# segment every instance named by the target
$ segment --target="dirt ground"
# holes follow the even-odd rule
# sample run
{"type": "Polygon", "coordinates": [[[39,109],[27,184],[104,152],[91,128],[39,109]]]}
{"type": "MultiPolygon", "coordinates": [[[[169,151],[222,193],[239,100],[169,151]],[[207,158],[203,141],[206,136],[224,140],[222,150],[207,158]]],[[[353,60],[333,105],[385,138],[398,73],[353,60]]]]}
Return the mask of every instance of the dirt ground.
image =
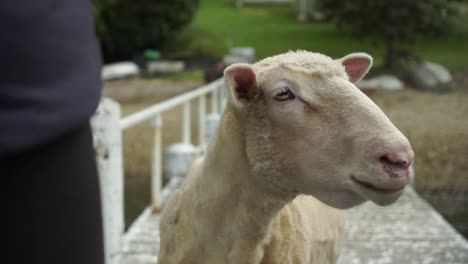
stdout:
{"type": "MultiPolygon", "coordinates": [[[[378,92],[371,97],[384,111],[394,123],[410,140],[416,155],[415,162],[416,177],[414,184],[417,190],[423,193],[452,193],[462,196],[465,206],[468,199],[468,70],[453,72],[458,88],[453,92],[445,94],[426,93],[409,89],[393,92],[378,92]]],[[[150,164],[152,141],[152,131],[149,122],[130,129],[124,133],[124,153],[125,171],[129,196],[136,196],[126,203],[131,215],[141,211],[149,203],[149,187],[150,164]]],[[[176,82],[145,79],[133,79],[116,81],[106,83],[104,94],[121,102],[123,115],[127,114],[201,85],[199,82],[189,81],[176,82]]],[[[179,109],[166,113],[163,117],[163,137],[164,147],[181,140],[181,111],[179,109]]],[[[192,137],[196,144],[198,136],[196,124],[192,124],[193,132],[192,137]]],[[[192,104],[193,120],[197,117],[197,102],[192,104]]]]}

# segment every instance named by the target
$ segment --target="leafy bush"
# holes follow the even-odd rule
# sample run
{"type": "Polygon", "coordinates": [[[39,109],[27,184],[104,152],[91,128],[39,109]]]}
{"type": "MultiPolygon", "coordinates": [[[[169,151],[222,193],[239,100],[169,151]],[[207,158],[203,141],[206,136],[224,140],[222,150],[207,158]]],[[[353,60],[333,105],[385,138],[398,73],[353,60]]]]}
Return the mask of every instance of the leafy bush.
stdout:
{"type": "Polygon", "coordinates": [[[96,15],[97,29],[97,33],[101,43],[105,60],[110,61],[129,58],[136,53],[148,48],[158,49],[162,47],[164,43],[171,35],[180,30],[192,20],[199,4],[199,0],[93,0],[96,15]]]}
{"type": "Polygon", "coordinates": [[[413,41],[423,36],[442,36],[448,34],[453,27],[454,18],[456,18],[458,13],[455,3],[464,1],[462,0],[361,0],[348,1],[333,0],[319,0],[318,6],[326,16],[337,22],[339,28],[345,32],[351,33],[357,36],[369,36],[384,44],[386,48],[386,54],[384,60],[384,66],[391,68],[397,65],[403,59],[412,57],[412,53],[407,50],[402,48],[399,44],[413,41]]]}

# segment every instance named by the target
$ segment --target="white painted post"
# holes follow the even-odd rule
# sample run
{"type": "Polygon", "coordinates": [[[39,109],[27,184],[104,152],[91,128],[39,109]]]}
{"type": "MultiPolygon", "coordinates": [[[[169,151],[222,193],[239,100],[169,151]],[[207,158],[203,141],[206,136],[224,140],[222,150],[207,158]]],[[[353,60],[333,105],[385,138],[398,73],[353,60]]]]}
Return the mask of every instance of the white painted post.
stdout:
{"type": "Polygon", "coordinates": [[[222,84],[220,84],[218,89],[221,91],[219,91],[221,95],[221,112],[223,111],[226,106],[228,98],[227,97],[227,92],[225,88],[224,90],[224,85],[222,84]]]}
{"type": "Polygon", "coordinates": [[[116,263],[116,257],[120,251],[121,243],[121,239],[124,232],[124,205],[122,147],[122,133],[119,122],[120,120],[120,107],[118,103],[108,98],[103,98],[95,114],[91,119],[91,123],[93,130],[93,138],[100,181],[102,211],[103,223],[105,260],[105,264],[112,264],[116,263]]]}
{"type": "Polygon", "coordinates": [[[204,136],[205,132],[205,126],[206,106],[206,99],[205,95],[201,95],[199,98],[198,112],[199,120],[199,146],[203,147],[205,144],[204,136]]]}
{"type": "Polygon", "coordinates": [[[300,21],[307,21],[309,18],[309,14],[310,10],[309,9],[310,4],[310,0],[299,0],[299,9],[297,19],[300,21]]]}
{"type": "Polygon", "coordinates": [[[184,144],[191,144],[191,120],[190,105],[190,101],[188,101],[184,103],[183,108],[183,125],[182,123],[183,129],[183,140],[182,140],[184,144]]]}
{"type": "Polygon", "coordinates": [[[218,102],[219,98],[218,97],[218,88],[214,89],[211,96],[211,113],[216,114],[217,114],[219,110],[218,107],[218,102]]]}
{"type": "Polygon", "coordinates": [[[199,150],[195,146],[191,144],[191,123],[190,102],[188,99],[183,105],[182,128],[183,132],[182,137],[182,143],[174,144],[168,147],[166,154],[166,166],[168,175],[171,180],[176,177],[184,177],[190,168],[193,161],[199,154],[199,150]]]}
{"type": "Polygon", "coordinates": [[[224,86],[222,84],[218,84],[211,94],[211,112],[210,114],[206,116],[205,123],[205,127],[204,140],[205,142],[209,142],[213,137],[217,128],[220,118],[220,116],[219,111],[220,113],[219,105],[221,101],[221,107],[225,107],[223,105],[222,99],[220,99],[219,93],[223,91],[219,89],[224,86]]]}
{"type": "Polygon", "coordinates": [[[155,210],[161,209],[162,202],[161,198],[162,178],[162,139],[161,141],[162,133],[162,118],[159,114],[153,118],[151,123],[153,128],[153,141],[152,166],[151,193],[152,197],[152,205],[155,210]]]}

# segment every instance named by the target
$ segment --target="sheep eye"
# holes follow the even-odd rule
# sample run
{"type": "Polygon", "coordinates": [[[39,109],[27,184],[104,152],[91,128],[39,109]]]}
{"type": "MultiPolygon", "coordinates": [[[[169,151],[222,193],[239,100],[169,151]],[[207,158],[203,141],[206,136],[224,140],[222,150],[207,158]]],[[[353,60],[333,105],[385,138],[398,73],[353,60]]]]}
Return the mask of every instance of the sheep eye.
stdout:
{"type": "Polygon", "coordinates": [[[274,98],[279,101],[293,100],[295,97],[295,95],[288,89],[284,88],[274,95],[274,98]]]}

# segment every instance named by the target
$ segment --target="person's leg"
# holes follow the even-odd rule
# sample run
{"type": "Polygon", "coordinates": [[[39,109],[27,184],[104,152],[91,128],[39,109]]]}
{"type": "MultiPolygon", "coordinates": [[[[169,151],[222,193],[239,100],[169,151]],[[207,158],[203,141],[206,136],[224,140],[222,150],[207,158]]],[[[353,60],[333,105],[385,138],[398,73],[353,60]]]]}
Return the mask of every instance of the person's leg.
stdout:
{"type": "Polygon", "coordinates": [[[10,263],[53,263],[100,264],[104,263],[103,252],[101,210],[98,180],[90,128],[88,122],[78,128],[49,143],[8,159],[0,161],[0,176],[4,182],[2,189],[3,197],[2,203],[6,205],[6,225],[2,227],[6,230],[7,259],[15,260],[10,263]]]}

